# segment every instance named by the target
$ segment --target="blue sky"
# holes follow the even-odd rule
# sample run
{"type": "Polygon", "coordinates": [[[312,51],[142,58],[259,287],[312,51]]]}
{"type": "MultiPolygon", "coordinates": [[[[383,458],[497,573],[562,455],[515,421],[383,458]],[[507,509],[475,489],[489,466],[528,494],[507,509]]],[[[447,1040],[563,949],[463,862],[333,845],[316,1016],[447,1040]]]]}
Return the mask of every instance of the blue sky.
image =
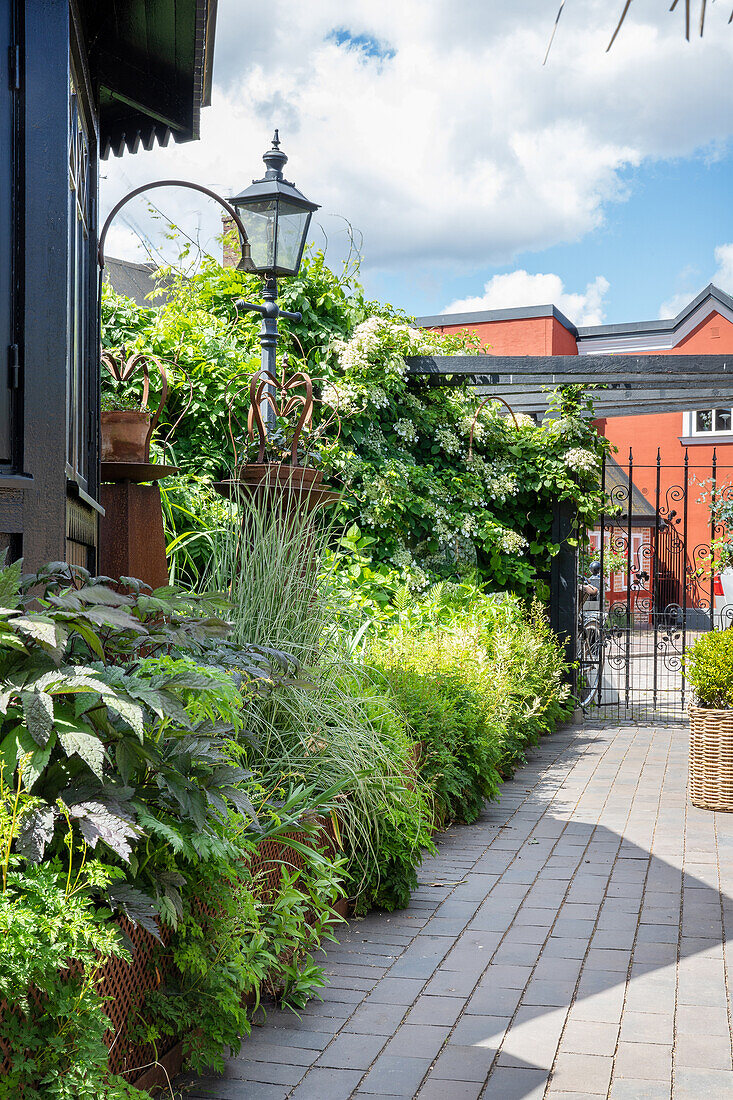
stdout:
{"type": "MultiPolygon", "coordinates": [[[[659,162],[623,172],[621,177],[628,190],[628,200],[607,204],[604,224],[573,243],[556,245],[537,252],[519,252],[510,264],[491,266],[469,273],[446,272],[416,280],[412,273],[367,272],[366,284],[374,295],[400,305],[419,316],[441,311],[446,302],[474,295],[492,275],[508,273],[520,267],[531,273],[556,272],[568,288],[584,287],[600,274],[611,284],[604,298],[606,323],[658,318],[661,304],[683,297],[689,300],[716,275],[715,248],[733,238],[733,154],[712,159],[700,155],[659,162]]],[[[733,293],[733,286],[723,287],[733,293]]]]}
{"type": "MultiPolygon", "coordinates": [[[[212,104],[202,112],[201,140],[107,163],[101,198],[107,210],[128,188],[162,176],[186,177],[230,195],[262,172],[260,159],[276,126],[290,160],[285,174],[322,207],[314,219],[313,238],[319,245],[328,240],[328,261],[337,268],[348,252],[348,223],[360,242],[362,280],[369,292],[420,316],[458,308],[482,309],[553,302],[578,324],[647,319],[675,311],[712,278],[733,293],[733,229],[728,216],[733,179],[733,32],[722,4],[710,5],[705,38],[684,42],[681,19],[658,0],[637,0],[610,54],[605,52],[622,0],[567,0],[547,66],[542,63],[557,9],[552,0],[380,0],[272,0],[268,8],[220,0],[212,104]]],[[[148,219],[143,198],[116,223],[109,238],[109,253],[138,258],[167,252],[160,225],[148,219]]],[[[189,192],[158,192],[157,203],[214,254],[220,214],[189,192]]]]}

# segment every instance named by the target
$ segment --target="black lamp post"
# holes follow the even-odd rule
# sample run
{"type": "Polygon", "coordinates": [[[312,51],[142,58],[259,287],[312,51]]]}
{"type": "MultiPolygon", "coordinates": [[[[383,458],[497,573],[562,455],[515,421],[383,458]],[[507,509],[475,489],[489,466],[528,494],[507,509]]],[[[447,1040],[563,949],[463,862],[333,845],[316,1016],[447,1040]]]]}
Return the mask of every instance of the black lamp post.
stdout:
{"type": "MultiPolygon", "coordinates": [[[[306,198],[294,185],[283,178],[283,169],[289,158],[280,149],[279,135],[276,129],[271,148],[263,156],[266,169],[265,176],[229,200],[245,230],[240,269],[264,276],[263,304],[259,305],[240,300],[235,304],[238,308],[259,313],[263,317],[260,333],[262,370],[277,378],[276,354],[278,337],[278,318],[282,317],[298,322],[302,314],[281,310],[277,303],[277,277],[298,274],[312,214],[319,206],[306,198]],[[244,251],[246,242],[249,247],[249,255],[244,251]]],[[[262,412],[268,427],[274,426],[275,413],[269,401],[264,400],[262,412]]]]}
{"type": "MultiPolygon", "coordinates": [[[[299,270],[312,214],[320,206],[309,201],[294,185],[283,178],[282,170],[288,159],[279,147],[279,137],[276,129],[271,148],[262,156],[266,166],[265,175],[228,202],[213,191],[199,184],[177,179],[155,181],[135,188],[123,197],[111,210],[100,232],[98,250],[101,296],[101,270],[104,266],[104,246],[108,229],[120,209],[133,198],[149,189],[172,186],[181,186],[201,192],[218,202],[232,219],[238,231],[242,255],[237,269],[264,276],[263,305],[238,300],[236,308],[259,313],[263,317],[260,334],[261,350],[261,369],[277,379],[276,353],[278,336],[277,322],[279,317],[300,322],[301,314],[280,310],[277,304],[277,276],[294,276],[299,270]]],[[[273,427],[276,417],[270,401],[265,399],[262,404],[263,417],[268,427],[273,427]]]]}

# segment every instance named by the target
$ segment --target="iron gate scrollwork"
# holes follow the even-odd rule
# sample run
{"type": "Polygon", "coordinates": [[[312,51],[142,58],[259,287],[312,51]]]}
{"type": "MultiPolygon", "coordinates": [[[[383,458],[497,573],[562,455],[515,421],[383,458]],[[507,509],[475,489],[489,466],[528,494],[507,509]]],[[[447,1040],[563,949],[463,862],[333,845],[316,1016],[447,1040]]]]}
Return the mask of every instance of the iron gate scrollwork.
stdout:
{"type": "Polygon", "coordinates": [[[682,465],[664,465],[658,452],[655,464],[636,464],[632,451],[623,465],[607,456],[602,472],[607,508],[597,525],[580,539],[579,584],[576,648],[578,656],[578,694],[587,712],[620,719],[683,721],[688,701],[683,669],[686,650],[702,632],[733,624],[733,603],[725,595],[733,593],[733,570],[715,571],[715,544],[726,535],[722,524],[716,521],[715,501],[733,500],[733,468],[719,466],[715,451],[708,465],[691,463],[687,451],[682,465]]]}

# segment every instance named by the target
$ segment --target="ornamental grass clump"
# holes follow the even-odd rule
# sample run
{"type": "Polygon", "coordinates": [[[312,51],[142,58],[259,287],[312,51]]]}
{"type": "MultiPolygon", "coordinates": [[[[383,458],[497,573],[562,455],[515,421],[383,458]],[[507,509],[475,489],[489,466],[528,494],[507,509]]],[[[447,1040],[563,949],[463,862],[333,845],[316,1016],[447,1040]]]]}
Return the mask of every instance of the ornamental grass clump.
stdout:
{"type": "Polygon", "coordinates": [[[285,773],[319,790],[340,782],[337,813],[338,837],[346,859],[347,890],[359,912],[378,904],[390,910],[408,903],[424,848],[430,847],[431,795],[414,770],[414,747],[390,696],[374,684],[350,655],[340,623],[350,609],[344,607],[327,563],[329,542],[335,540],[330,520],[289,504],[264,508],[259,497],[243,497],[231,506],[231,521],[219,534],[211,567],[210,585],[228,591],[235,639],[248,638],[262,647],[274,646],[296,655],[301,664],[300,678],[251,700],[247,737],[243,747],[247,762],[266,783],[285,773]]]}
{"type": "Polygon", "coordinates": [[[684,676],[692,688],[698,706],[702,708],[721,709],[733,709],[733,630],[729,630],[713,631],[702,634],[686,653],[684,660],[684,676]]]}

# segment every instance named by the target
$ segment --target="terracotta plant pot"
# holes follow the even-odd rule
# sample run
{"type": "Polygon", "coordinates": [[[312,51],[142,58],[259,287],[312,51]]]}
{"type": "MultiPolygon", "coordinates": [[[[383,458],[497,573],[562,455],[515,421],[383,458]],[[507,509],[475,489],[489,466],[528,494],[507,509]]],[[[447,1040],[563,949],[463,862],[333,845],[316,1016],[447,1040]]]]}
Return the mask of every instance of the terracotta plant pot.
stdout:
{"type": "Polygon", "coordinates": [[[317,487],[322,479],[322,473],[314,468],[275,463],[249,463],[239,469],[239,480],[250,485],[264,486],[277,484],[307,489],[317,487]]]}
{"type": "Polygon", "coordinates": [[[104,462],[148,463],[149,459],[149,445],[150,413],[146,410],[110,410],[101,412],[101,457],[104,462]]]}

